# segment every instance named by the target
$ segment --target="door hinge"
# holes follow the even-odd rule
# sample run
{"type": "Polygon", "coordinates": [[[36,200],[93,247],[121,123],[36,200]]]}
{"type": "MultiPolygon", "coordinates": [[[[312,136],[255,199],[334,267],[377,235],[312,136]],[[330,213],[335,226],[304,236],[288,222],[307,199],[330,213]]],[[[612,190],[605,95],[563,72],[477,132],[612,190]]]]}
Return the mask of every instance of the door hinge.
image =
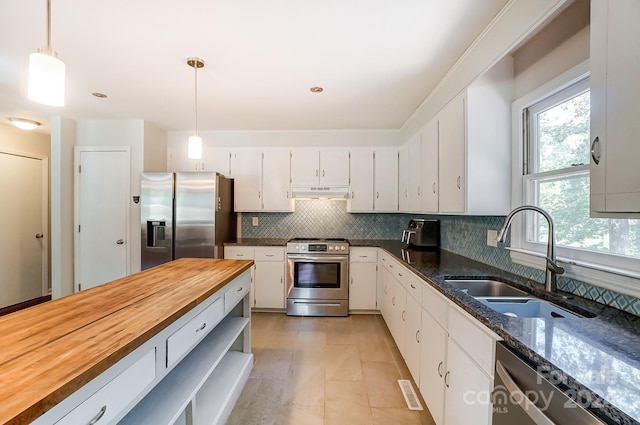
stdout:
{"type": "Polygon", "coordinates": [[[81,285],[79,282],[78,287],[78,291],[81,291],[82,290],[81,285]]]}
{"type": "Polygon", "coordinates": [[[78,232],[81,232],[81,225],[78,225],[78,232]]]}
{"type": "Polygon", "coordinates": [[[81,165],[79,165],[78,168],[78,173],[81,173],[81,165]]]}

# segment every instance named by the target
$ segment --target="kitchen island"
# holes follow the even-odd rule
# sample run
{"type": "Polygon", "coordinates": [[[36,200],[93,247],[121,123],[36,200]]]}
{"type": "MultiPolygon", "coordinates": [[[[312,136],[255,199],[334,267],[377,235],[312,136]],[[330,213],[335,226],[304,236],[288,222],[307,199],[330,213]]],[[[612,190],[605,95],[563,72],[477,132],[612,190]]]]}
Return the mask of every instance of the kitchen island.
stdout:
{"type": "MultiPolygon", "coordinates": [[[[242,373],[247,376],[251,366],[248,294],[252,261],[203,259],[181,259],[84,291],[23,310],[0,318],[0,340],[3,348],[0,355],[0,423],[72,423],[80,418],[84,424],[95,418],[105,416],[104,423],[120,420],[129,411],[135,415],[138,402],[153,397],[167,405],[175,404],[179,410],[191,400],[170,400],[153,390],[184,369],[181,364],[187,361],[211,361],[203,368],[212,375],[216,365],[233,350],[242,358],[242,373]],[[198,346],[208,344],[213,347],[224,338],[222,330],[228,339],[219,351],[219,359],[208,359],[198,352],[198,346]],[[98,409],[84,420],[82,409],[98,404],[98,409]],[[118,397],[115,408],[107,407],[111,395],[118,397]],[[190,328],[196,326],[193,336],[190,328]]],[[[198,381],[190,390],[193,394],[207,383],[198,381]]]]}

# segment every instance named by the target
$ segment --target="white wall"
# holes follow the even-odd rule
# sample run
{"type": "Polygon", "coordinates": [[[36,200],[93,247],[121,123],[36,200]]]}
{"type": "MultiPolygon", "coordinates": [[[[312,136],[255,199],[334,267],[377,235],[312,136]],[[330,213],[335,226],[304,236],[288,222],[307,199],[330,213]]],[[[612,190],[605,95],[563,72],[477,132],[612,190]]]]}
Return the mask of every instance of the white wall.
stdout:
{"type": "Polygon", "coordinates": [[[51,122],[51,200],[50,204],[51,212],[51,275],[52,297],[57,298],[73,293],[74,271],[73,263],[74,253],[74,212],[73,198],[74,176],[73,172],[74,158],[74,146],[76,142],[76,125],[74,121],[59,117],[52,117],[51,122]]]}
{"type": "Polygon", "coordinates": [[[0,123],[0,148],[23,153],[40,155],[49,158],[50,156],[50,136],[36,131],[29,131],[21,130],[9,124],[0,123]]]}

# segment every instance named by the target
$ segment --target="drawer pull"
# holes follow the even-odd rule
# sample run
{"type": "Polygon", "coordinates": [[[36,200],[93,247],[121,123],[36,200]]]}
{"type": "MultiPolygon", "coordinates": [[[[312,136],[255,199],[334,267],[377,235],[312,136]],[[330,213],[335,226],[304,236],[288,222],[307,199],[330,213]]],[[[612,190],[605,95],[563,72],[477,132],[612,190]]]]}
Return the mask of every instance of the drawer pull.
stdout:
{"type": "Polygon", "coordinates": [[[237,291],[237,292],[241,292],[243,289],[243,287],[240,287],[237,291]]]}
{"type": "Polygon", "coordinates": [[[403,310],[402,315],[402,319],[404,323],[405,320],[406,322],[405,317],[406,310],[403,310]]]}
{"type": "Polygon", "coordinates": [[[446,375],[445,373],[444,381],[447,388],[449,388],[449,378],[448,380],[450,373],[450,371],[447,371],[446,375]]]}
{"type": "Polygon", "coordinates": [[[88,425],[93,425],[100,421],[101,419],[104,415],[106,413],[107,407],[105,404],[100,410],[87,424],[88,425]]]}
{"type": "Polygon", "coordinates": [[[398,275],[401,277],[403,277],[403,274],[399,272],[398,271],[398,275]]]}
{"type": "Polygon", "coordinates": [[[416,336],[415,336],[417,344],[418,343],[420,343],[420,330],[417,330],[416,332],[416,336]]]}
{"type": "Polygon", "coordinates": [[[438,370],[438,374],[441,378],[443,377],[442,372],[443,361],[441,361],[438,365],[437,372],[438,370]]]}
{"type": "Polygon", "coordinates": [[[204,330],[206,327],[206,322],[202,324],[201,327],[196,330],[196,332],[198,332],[204,330]]]}
{"type": "Polygon", "coordinates": [[[368,255],[359,255],[359,258],[368,258],[368,255]]]}
{"type": "Polygon", "coordinates": [[[412,289],[416,289],[416,287],[412,284],[410,284],[410,285],[412,289]]]}
{"type": "Polygon", "coordinates": [[[244,254],[236,254],[237,257],[244,257],[244,254]]]}
{"type": "Polygon", "coordinates": [[[273,254],[267,254],[264,256],[268,257],[272,257],[275,255],[273,254]]]}

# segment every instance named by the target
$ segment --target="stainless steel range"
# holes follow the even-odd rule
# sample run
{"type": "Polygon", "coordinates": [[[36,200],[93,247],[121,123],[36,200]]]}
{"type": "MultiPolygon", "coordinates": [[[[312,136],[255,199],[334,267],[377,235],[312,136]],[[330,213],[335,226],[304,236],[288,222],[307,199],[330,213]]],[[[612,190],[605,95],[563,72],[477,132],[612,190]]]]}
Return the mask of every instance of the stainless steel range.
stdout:
{"type": "Polygon", "coordinates": [[[287,314],[298,316],[348,316],[348,286],[349,242],[345,239],[292,239],[287,244],[287,268],[286,273],[287,295],[287,314]]]}

